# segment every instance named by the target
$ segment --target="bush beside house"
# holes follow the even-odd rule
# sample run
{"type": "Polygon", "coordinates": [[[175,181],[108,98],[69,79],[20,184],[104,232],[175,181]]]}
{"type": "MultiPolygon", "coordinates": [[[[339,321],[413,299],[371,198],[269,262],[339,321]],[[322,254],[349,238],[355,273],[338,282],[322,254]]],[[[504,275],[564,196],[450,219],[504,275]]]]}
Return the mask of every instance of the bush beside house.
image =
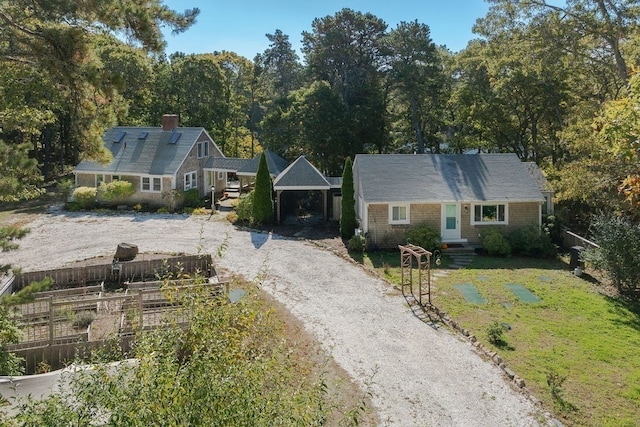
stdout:
{"type": "Polygon", "coordinates": [[[354,231],[357,226],[357,222],[355,210],[355,205],[353,175],[352,162],[350,157],[346,157],[342,178],[341,199],[340,235],[344,238],[349,238],[354,235],[354,231]]]}
{"type": "Polygon", "coordinates": [[[263,224],[269,224],[273,222],[274,214],[274,209],[272,183],[267,164],[265,154],[262,153],[256,174],[255,188],[253,198],[253,218],[256,223],[263,224]]]}

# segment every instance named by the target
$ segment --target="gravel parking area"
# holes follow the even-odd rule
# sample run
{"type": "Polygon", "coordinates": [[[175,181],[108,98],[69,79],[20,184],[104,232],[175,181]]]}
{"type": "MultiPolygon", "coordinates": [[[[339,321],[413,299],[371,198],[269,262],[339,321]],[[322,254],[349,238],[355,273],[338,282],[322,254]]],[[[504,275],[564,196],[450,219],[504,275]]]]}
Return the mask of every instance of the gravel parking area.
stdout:
{"type": "Polygon", "coordinates": [[[228,248],[218,262],[219,267],[259,281],[262,288],[286,306],[358,384],[371,392],[373,404],[383,424],[393,426],[533,426],[546,423],[544,416],[526,395],[513,388],[504,378],[501,370],[477,354],[469,342],[445,328],[433,328],[415,317],[401,295],[386,283],[345,259],[308,241],[238,229],[232,226],[219,215],[201,216],[142,214],[94,214],[54,211],[44,214],[15,219],[32,230],[20,243],[20,250],[2,254],[5,261],[26,271],[60,267],[75,261],[98,256],[112,256],[119,242],[138,244],[140,252],[173,252],[196,253],[199,249],[215,255],[225,241],[228,248]]]}

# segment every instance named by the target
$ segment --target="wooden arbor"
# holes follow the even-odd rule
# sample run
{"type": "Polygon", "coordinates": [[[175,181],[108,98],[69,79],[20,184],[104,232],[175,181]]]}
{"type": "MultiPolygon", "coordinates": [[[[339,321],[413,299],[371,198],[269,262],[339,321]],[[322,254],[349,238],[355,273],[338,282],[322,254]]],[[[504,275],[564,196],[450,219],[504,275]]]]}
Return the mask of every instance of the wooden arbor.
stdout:
{"type": "Polygon", "coordinates": [[[423,305],[422,297],[427,295],[427,302],[431,305],[430,294],[430,286],[431,282],[430,267],[430,260],[432,253],[419,246],[408,244],[404,246],[399,245],[401,256],[401,284],[403,293],[406,286],[408,286],[413,297],[418,301],[420,305],[423,305]],[[414,271],[414,260],[416,261],[417,267],[417,281],[416,286],[417,296],[414,292],[413,269],[414,271]]]}

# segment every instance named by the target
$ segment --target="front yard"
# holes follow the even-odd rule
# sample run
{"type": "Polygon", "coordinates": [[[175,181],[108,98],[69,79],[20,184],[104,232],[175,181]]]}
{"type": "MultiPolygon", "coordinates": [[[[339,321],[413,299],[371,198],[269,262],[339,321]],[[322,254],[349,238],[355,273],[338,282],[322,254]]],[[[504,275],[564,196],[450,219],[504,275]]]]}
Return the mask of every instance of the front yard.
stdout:
{"type": "MultiPolygon", "coordinates": [[[[471,265],[459,270],[451,270],[445,275],[437,274],[432,283],[432,302],[489,347],[497,351],[510,368],[526,382],[526,386],[547,408],[568,425],[628,426],[637,425],[640,414],[640,313],[639,307],[602,294],[597,283],[570,274],[565,262],[549,260],[531,260],[520,258],[495,258],[478,256],[471,265]],[[463,284],[474,287],[487,303],[469,303],[455,286],[463,284]],[[540,298],[539,302],[524,302],[507,285],[519,285],[540,298]],[[486,331],[496,323],[505,329],[502,342],[491,344],[486,331]]],[[[396,284],[400,283],[399,252],[365,254],[363,262],[374,268],[380,276],[396,284]]]]}

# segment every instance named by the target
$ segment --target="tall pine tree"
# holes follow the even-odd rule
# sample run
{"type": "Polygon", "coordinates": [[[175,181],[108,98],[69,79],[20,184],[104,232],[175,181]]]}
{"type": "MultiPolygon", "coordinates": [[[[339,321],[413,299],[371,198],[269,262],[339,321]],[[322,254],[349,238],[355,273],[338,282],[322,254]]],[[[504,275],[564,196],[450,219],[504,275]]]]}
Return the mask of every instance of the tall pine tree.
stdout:
{"type": "Polygon", "coordinates": [[[272,183],[267,164],[265,153],[263,152],[261,155],[256,175],[256,180],[253,201],[253,214],[255,222],[262,224],[268,224],[272,222],[274,215],[274,207],[272,195],[272,183]]]}
{"type": "Polygon", "coordinates": [[[354,231],[357,225],[355,209],[354,189],[352,163],[351,158],[347,156],[345,163],[342,178],[342,182],[341,193],[342,191],[341,206],[340,233],[343,238],[350,238],[354,235],[354,231]]]}

